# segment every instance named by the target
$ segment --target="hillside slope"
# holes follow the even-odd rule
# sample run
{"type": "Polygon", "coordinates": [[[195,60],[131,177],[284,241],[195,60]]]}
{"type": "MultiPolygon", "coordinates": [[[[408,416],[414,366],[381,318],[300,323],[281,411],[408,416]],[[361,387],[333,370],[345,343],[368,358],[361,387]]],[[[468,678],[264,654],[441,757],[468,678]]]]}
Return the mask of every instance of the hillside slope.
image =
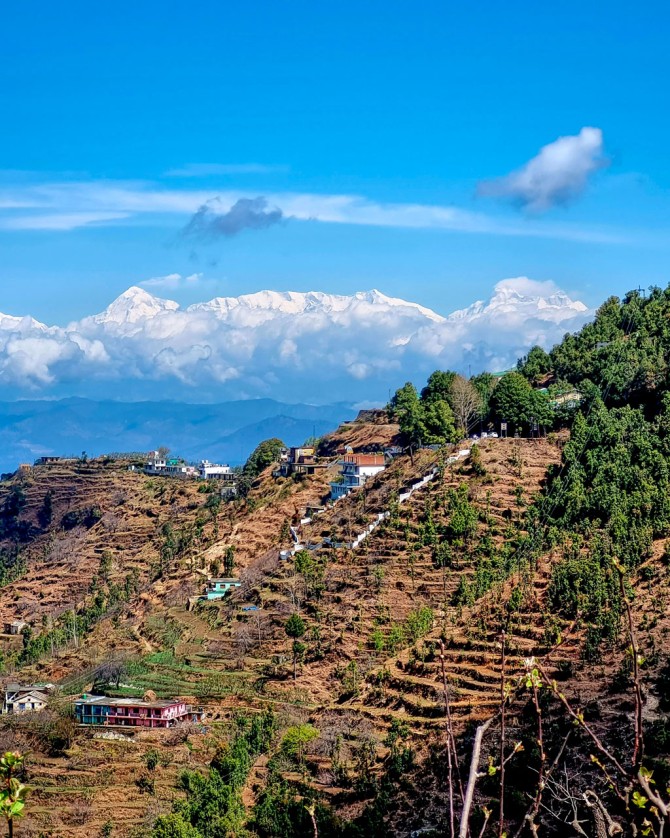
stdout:
{"type": "MultiPolygon", "coordinates": [[[[303,799],[318,801],[318,828],[326,835],[407,835],[427,827],[448,835],[447,733],[451,722],[461,781],[465,785],[474,728],[483,724],[490,730],[483,747],[494,773],[477,784],[473,819],[496,807],[501,694],[505,693],[507,762],[506,817],[518,825],[531,801],[539,757],[528,671],[536,660],[548,678],[558,678],[569,705],[586,710],[591,728],[618,753],[631,747],[633,704],[625,619],[606,634],[608,608],[626,615],[609,581],[609,598],[594,610],[595,580],[607,565],[594,566],[603,518],[578,533],[562,479],[582,460],[581,430],[571,440],[565,431],[543,439],[489,439],[400,456],[360,490],[304,522],[306,508],[322,506],[337,470],[336,450],[370,451],[395,443],[398,428],[377,417],[343,426],[319,447],[332,463],[312,476],[273,479],[271,466],[254,484],[247,499],[217,506],[195,483],[145,478],[114,462],[77,463],[20,474],[0,487],[6,573],[18,577],[0,589],[0,613],[5,620],[21,617],[32,624],[26,637],[3,637],[5,674],[14,678],[59,681],[64,695],[90,688],[110,666],[122,673],[103,687],[111,694],[181,696],[206,708],[205,727],[177,734],[138,734],[129,741],[100,740],[81,730],[54,744],[53,720],[13,720],[2,730],[8,747],[31,748],[30,778],[35,790],[25,834],[95,836],[111,818],[116,835],[151,836],[151,823],[184,795],[178,775],[185,765],[206,771],[221,746],[231,748],[231,719],[241,712],[255,717],[272,709],[278,730],[271,751],[255,756],[240,795],[253,835],[305,835],[303,799]],[[210,573],[220,573],[231,546],[242,586],[223,602],[192,603],[210,573]],[[297,758],[284,743],[293,730],[308,737],[297,758]],[[290,819],[292,832],[268,825],[268,811],[290,819]],[[286,633],[296,614],[302,624],[297,634],[286,633]],[[45,519],[45,496],[51,492],[51,521],[45,519]],[[75,606],[79,635],[68,629],[75,606]],[[582,597],[571,611],[574,584],[582,597]],[[159,766],[146,769],[156,751],[159,766]]],[[[631,620],[645,667],[645,725],[664,725],[663,696],[670,594],[664,534],[659,530],[627,581],[637,597],[631,620]]],[[[545,683],[546,747],[553,760],[565,722],[559,700],[545,683]]],[[[576,769],[589,754],[588,738],[578,731],[568,756],[575,778],[605,794],[596,768],[576,769]]],[[[597,429],[611,417],[597,410],[590,415],[594,452],[618,441],[597,429]]],[[[649,746],[660,776],[666,772],[663,739],[649,746]]],[[[567,816],[558,797],[547,799],[559,819],[567,816]]]]}

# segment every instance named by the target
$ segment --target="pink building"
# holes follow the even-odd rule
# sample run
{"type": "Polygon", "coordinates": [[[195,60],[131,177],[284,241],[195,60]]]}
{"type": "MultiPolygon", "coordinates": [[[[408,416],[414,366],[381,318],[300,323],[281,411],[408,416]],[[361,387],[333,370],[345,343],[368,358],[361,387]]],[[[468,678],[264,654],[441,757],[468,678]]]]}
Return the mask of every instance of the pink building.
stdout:
{"type": "Polygon", "coordinates": [[[202,716],[202,712],[179,700],[164,700],[146,701],[134,698],[111,698],[103,696],[85,696],[74,702],[75,716],[79,724],[88,725],[123,726],[158,728],[172,727],[181,721],[198,721],[202,716]]]}

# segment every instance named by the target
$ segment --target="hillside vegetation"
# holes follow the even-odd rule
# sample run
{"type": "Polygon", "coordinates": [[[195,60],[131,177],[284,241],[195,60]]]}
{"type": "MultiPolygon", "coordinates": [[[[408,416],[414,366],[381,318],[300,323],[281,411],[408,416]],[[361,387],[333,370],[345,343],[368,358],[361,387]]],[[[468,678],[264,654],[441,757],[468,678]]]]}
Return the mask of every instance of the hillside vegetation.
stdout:
{"type": "Polygon", "coordinates": [[[256,452],[248,464],[243,498],[222,503],[211,485],[146,478],[112,461],[82,462],[19,473],[0,487],[3,582],[0,605],[3,622],[20,618],[29,624],[21,635],[2,640],[6,677],[57,681],[61,688],[46,713],[6,720],[2,732],[7,749],[31,750],[26,777],[33,790],[18,834],[171,838],[342,836],[663,835],[670,813],[670,647],[670,505],[669,290],[606,301],[591,324],[547,353],[536,347],[502,378],[486,374],[469,379],[437,370],[421,391],[407,383],[392,397],[388,412],[345,425],[317,446],[328,466],[310,475],[273,478],[274,440],[256,452]],[[108,694],[182,696],[206,708],[205,724],[114,740],[73,728],[66,696],[92,687],[108,694]],[[306,510],[324,506],[340,450],[375,451],[400,444],[405,450],[361,489],[307,519],[306,510]],[[220,602],[194,602],[209,574],[239,574],[242,586],[220,602]],[[463,441],[463,434],[497,429],[507,421],[509,436],[463,441]]]}

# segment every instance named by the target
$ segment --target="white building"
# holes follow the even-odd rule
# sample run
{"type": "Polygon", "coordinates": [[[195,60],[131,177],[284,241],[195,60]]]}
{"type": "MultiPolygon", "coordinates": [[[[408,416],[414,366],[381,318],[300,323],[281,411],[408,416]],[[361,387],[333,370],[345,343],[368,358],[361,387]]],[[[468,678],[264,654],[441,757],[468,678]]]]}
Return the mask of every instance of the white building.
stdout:
{"type": "Polygon", "coordinates": [[[331,482],[331,500],[337,500],[353,490],[362,487],[368,479],[383,471],[385,467],[385,459],[383,454],[345,454],[339,462],[341,475],[338,481],[331,482]]]}
{"type": "Polygon", "coordinates": [[[198,467],[198,474],[201,479],[234,479],[234,473],[230,466],[226,464],[215,464],[203,459],[198,467]]]}
{"type": "Polygon", "coordinates": [[[149,455],[144,467],[144,473],[149,475],[170,477],[195,478],[199,477],[199,471],[197,467],[189,465],[179,458],[168,458],[162,457],[156,452],[151,452],[149,455]]]}
{"type": "Polygon", "coordinates": [[[168,477],[199,479],[213,479],[221,481],[226,485],[229,490],[235,488],[237,481],[237,475],[229,465],[215,464],[203,459],[198,466],[188,464],[179,458],[168,458],[162,457],[156,452],[150,452],[144,467],[144,474],[168,477]]]}
{"type": "Polygon", "coordinates": [[[48,701],[48,695],[54,688],[53,684],[22,685],[14,683],[6,686],[4,692],[4,697],[2,710],[3,714],[19,714],[27,712],[33,712],[45,709],[48,701]]]}
{"type": "Polygon", "coordinates": [[[166,475],[167,459],[159,455],[158,451],[152,451],[148,456],[144,467],[144,471],[146,474],[159,475],[166,475]]]}

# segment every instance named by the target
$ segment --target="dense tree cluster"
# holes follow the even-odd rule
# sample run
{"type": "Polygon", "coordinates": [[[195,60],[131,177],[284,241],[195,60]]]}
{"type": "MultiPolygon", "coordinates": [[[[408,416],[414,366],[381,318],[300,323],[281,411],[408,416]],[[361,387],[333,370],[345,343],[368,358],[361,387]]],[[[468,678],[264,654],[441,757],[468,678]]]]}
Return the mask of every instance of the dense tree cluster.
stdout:
{"type": "Polygon", "coordinates": [[[414,385],[409,381],[396,392],[389,403],[388,410],[390,417],[399,424],[404,444],[411,450],[423,445],[438,444],[455,441],[459,435],[465,433],[479,410],[480,402],[478,393],[470,383],[454,373],[437,371],[430,376],[427,384],[419,395],[414,385]]]}
{"type": "Polygon", "coordinates": [[[248,458],[243,467],[239,470],[238,479],[238,494],[243,497],[246,497],[253,483],[260,474],[270,465],[278,461],[280,456],[280,452],[286,446],[280,438],[270,438],[260,442],[248,458]]]}
{"type": "Polygon", "coordinates": [[[268,750],[276,729],[276,720],[271,710],[251,717],[239,716],[236,720],[234,733],[229,744],[221,746],[212,760],[208,774],[188,770],[181,773],[180,784],[186,795],[186,799],[175,803],[171,814],[161,816],[156,820],[151,838],[219,838],[226,835],[242,835],[246,817],[241,793],[255,758],[268,750]]]}
{"type": "Polygon", "coordinates": [[[501,377],[490,398],[490,417],[497,423],[507,421],[510,428],[522,432],[536,425],[538,429],[552,427],[554,420],[554,415],[546,393],[533,388],[527,378],[518,372],[510,372],[501,377]]]}
{"type": "Polygon", "coordinates": [[[270,465],[278,460],[280,452],[285,446],[281,439],[275,438],[271,438],[263,441],[256,447],[245,463],[243,470],[243,474],[248,478],[252,480],[259,476],[262,471],[270,465]]]}
{"type": "MultiPolygon", "coordinates": [[[[419,394],[412,383],[408,382],[395,393],[388,406],[389,416],[399,424],[403,442],[410,450],[425,445],[449,443],[467,435],[477,427],[500,428],[500,423],[506,420],[510,434],[528,435],[532,430],[545,431],[553,427],[560,415],[554,410],[548,391],[532,385],[542,377],[535,373],[537,364],[529,363],[520,366],[520,371],[510,371],[501,376],[483,373],[468,380],[452,371],[435,371],[419,394]]],[[[530,356],[536,359],[537,352],[531,350],[530,356]]]]}

